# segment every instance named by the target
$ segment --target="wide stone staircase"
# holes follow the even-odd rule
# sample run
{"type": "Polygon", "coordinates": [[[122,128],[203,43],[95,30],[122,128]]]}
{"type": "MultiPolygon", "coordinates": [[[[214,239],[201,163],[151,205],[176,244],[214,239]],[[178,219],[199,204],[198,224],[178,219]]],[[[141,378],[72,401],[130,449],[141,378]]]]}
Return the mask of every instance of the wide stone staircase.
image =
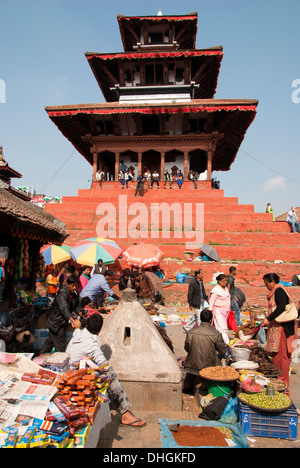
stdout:
{"type": "MultiPolygon", "coordinates": [[[[207,182],[199,183],[196,190],[191,182],[185,182],[181,190],[174,183],[172,189],[164,189],[162,182],[159,189],[144,189],[144,197],[134,197],[136,182],[123,189],[117,182],[105,182],[102,189],[95,183],[91,189],[80,189],[77,196],[65,196],[60,204],[46,204],[46,210],[65,223],[69,236],[65,244],[73,245],[80,240],[96,236],[112,238],[124,249],[136,242],[154,243],[162,249],[169,262],[182,260],[186,251],[194,252],[194,258],[199,252],[199,245],[209,244],[215,248],[222,262],[245,264],[250,273],[247,279],[254,281],[263,270],[260,266],[280,261],[280,272],[289,282],[291,273],[300,271],[300,235],[291,233],[287,222],[273,222],[271,214],[255,212],[254,205],[239,204],[238,198],[225,196],[223,190],[213,190],[207,182]]],[[[220,272],[220,266],[215,262],[210,268],[220,272]]]]}

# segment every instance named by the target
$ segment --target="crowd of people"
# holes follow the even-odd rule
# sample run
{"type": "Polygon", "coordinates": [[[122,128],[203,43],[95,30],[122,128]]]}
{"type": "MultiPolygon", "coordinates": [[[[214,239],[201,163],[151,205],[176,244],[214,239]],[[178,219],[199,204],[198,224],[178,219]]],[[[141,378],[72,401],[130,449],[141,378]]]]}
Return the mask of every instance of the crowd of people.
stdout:
{"type": "MultiPolygon", "coordinates": [[[[137,300],[143,305],[147,303],[163,303],[163,271],[156,267],[147,270],[137,267],[125,268],[117,281],[120,296],[114,292],[109,283],[114,279],[115,273],[99,259],[95,267],[82,266],[80,272],[76,271],[75,266],[66,264],[60,271],[54,266],[46,278],[47,294],[52,301],[46,316],[46,323],[49,333],[39,353],[46,354],[54,349],[58,352],[68,352],[75,361],[82,355],[93,356],[97,364],[106,361],[97,339],[103,323],[103,302],[107,296],[119,301],[123,289],[130,287],[136,290],[137,300]],[[70,324],[75,329],[71,341],[67,344],[67,329],[70,324]]],[[[235,282],[237,267],[230,267],[227,274],[221,273],[216,278],[217,283],[208,295],[204,282],[204,271],[200,269],[195,271],[195,275],[188,288],[187,301],[193,314],[184,326],[186,337],[184,345],[187,355],[183,365],[187,372],[198,375],[203,368],[220,365],[222,360],[230,356],[229,319],[231,313],[234,317],[236,336],[243,340],[252,339],[257,330],[253,316],[245,326],[241,320],[241,302],[235,282]]],[[[265,333],[264,351],[273,357],[274,364],[282,371],[279,378],[289,385],[290,368],[293,345],[297,339],[299,308],[297,318],[286,322],[279,321],[280,316],[292,301],[276,273],[269,273],[262,277],[267,290],[268,312],[266,318],[262,320],[260,327],[265,333]]],[[[145,423],[134,416],[130,410],[131,405],[117,376],[107,363],[107,368],[112,383],[110,398],[116,402],[121,414],[121,422],[125,425],[143,427],[145,423]]],[[[4,274],[0,264],[1,278],[4,274]]]]}
{"type": "MultiPolygon", "coordinates": [[[[247,340],[254,337],[257,330],[254,318],[252,329],[249,324],[243,325],[241,321],[239,301],[236,294],[235,279],[237,271],[236,267],[230,267],[229,274],[219,274],[216,279],[217,283],[208,296],[205,290],[204,283],[204,274],[202,270],[195,271],[195,277],[189,285],[188,294],[188,304],[194,314],[184,327],[187,334],[185,342],[185,349],[188,354],[183,364],[187,371],[197,375],[203,368],[220,365],[222,360],[229,356],[229,328],[228,323],[230,312],[233,311],[236,325],[236,336],[247,340]]],[[[298,320],[296,319],[285,322],[279,321],[279,316],[285,312],[287,305],[291,303],[290,297],[280,282],[280,277],[275,273],[264,274],[263,281],[268,291],[267,298],[269,306],[267,317],[263,320],[258,328],[267,331],[264,346],[265,352],[272,356],[274,364],[281,370],[281,374],[278,378],[289,385],[290,368],[293,345],[297,339],[298,320]]],[[[300,311],[298,304],[298,317],[300,311]]]]}
{"type": "MultiPolygon", "coordinates": [[[[137,183],[135,192],[135,196],[140,195],[138,196],[143,196],[145,184],[146,184],[147,189],[153,189],[154,185],[159,189],[160,187],[160,174],[155,170],[152,174],[148,169],[142,174],[137,177],[137,183]]],[[[180,190],[183,185],[184,178],[183,174],[180,169],[174,175],[167,170],[164,173],[164,178],[163,187],[165,190],[168,185],[171,190],[173,185],[175,182],[180,190]]]]}
{"type": "MultiPolygon", "coordinates": [[[[103,303],[106,298],[110,297],[114,300],[119,300],[120,297],[113,291],[109,284],[115,277],[115,272],[111,270],[104,264],[102,259],[99,259],[96,265],[92,268],[86,265],[81,267],[80,271],[76,270],[74,265],[65,265],[60,271],[54,266],[46,278],[47,296],[53,301],[51,306],[50,311],[47,315],[47,324],[49,328],[49,337],[45,342],[41,351],[43,353],[50,352],[53,347],[58,351],[63,351],[66,346],[66,329],[73,312],[77,315],[83,308],[96,310],[97,311],[102,310],[103,303]]],[[[120,292],[127,288],[129,279],[131,280],[131,287],[136,290],[137,298],[141,304],[150,303],[162,303],[163,299],[162,292],[162,284],[163,272],[157,267],[145,270],[145,269],[133,266],[134,267],[124,269],[118,280],[118,287],[120,292]]]]}
{"type": "MultiPolygon", "coordinates": [[[[137,176],[136,183],[135,195],[143,196],[144,188],[151,189],[155,186],[159,189],[162,183],[164,189],[168,188],[172,189],[173,184],[177,185],[180,190],[183,186],[184,176],[180,169],[175,169],[170,172],[167,168],[163,175],[163,181],[161,181],[159,172],[155,169],[152,173],[149,169],[145,169],[142,173],[137,176]]],[[[132,167],[128,168],[122,160],[120,166],[120,170],[118,176],[119,181],[122,189],[129,189],[129,183],[134,182],[134,170],[132,167]]],[[[197,182],[199,179],[198,171],[190,170],[188,174],[188,180],[193,181],[195,189],[197,189],[197,182]]],[[[99,184],[99,187],[102,189],[105,178],[105,174],[103,170],[99,169],[96,174],[96,180],[99,184]]],[[[214,185],[213,188],[219,188],[214,185]]]]}
{"type": "MultiPolygon", "coordinates": [[[[97,364],[102,366],[105,364],[105,371],[110,380],[108,394],[110,399],[116,406],[121,416],[121,425],[140,428],[145,426],[146,422],[136,417],[131,411],[131,404],[123,387],[116,374],[112,369],[101,349],[98,339],[103,323],[102,314],[106,312],[102,307],[105,296],[109,296],[118,301],[120,297],[109,287],[109,281],[113,280],[115,273],[104,264],[100,258],[94,268],[83,265],[80,272],[76,271],[75,266],[71,265],[64,266],[60,272],[56,269],[49,273],[46,279],[48,294],[52,301],[46,316],[46,323],[50,334],[40,349],[40,354],[46,354],[55,349],[56,352],[67,352],[70,356],[70,362],[76,362],[83,356],[88,356],[97,364]],[[67,344],[67,329],[70,323],[74,330],[71,340],[67,344]]],[[[126,288],[129,278],[132,277],[140,298],[146,296],[146,285],[142,285],[145,275],[141,269],[125,270],[120,278],[119,287],[120,291],[126,288]]],[[[148,290],[154,301],[154,291],[148,290]]]]}

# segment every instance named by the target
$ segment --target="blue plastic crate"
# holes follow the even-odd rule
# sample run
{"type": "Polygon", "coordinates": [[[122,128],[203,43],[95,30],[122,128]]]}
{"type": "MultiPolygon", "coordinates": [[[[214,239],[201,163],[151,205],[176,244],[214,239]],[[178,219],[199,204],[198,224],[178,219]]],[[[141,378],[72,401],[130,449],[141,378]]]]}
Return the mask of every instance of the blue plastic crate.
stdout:
{"type": "Polygon", "coordinates": [[[238,418],[245,435],[261,437],[276,438],[293,440],[297,439],[298,414],[295,406],[283,413],[275,414],[267,412],[259,411],[253,409],[248,406],[243,404],[239,400],[238,405],[238,418]]]}

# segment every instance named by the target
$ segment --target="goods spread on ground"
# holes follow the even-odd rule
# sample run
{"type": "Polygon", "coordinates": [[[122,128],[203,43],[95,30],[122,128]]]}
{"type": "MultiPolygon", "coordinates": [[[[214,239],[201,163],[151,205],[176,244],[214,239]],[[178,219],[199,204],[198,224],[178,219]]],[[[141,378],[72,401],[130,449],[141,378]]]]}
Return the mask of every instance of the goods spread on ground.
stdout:
{"type": "Polygon", "coordinates": [[[172,430],[172,434],[176,443],[180,446],[199,447],[203,446],[218,447],[228,447],[228,439],[233,439],[232,432],[230,429],[223,427],[213,427],[181,426],[179,425],[174,432],[172,430]]]}

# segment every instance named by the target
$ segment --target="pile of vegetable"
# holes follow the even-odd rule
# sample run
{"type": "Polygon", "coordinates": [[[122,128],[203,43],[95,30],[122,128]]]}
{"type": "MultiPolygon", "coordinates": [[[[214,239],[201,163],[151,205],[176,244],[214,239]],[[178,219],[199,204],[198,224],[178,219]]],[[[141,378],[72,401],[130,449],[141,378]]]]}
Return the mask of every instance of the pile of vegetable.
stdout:
{"type": "Polygon", "coordinates": [[[275,396],[268,396],[264,390],[263,392],[259,393],[252,394],[246,393],[240,393],[238,397],[243,403],[263,409],[270,410],[279,410],[289,408],[292,402],[290,398],[284,394],[279,392],[275,391],[275,396]]]}

